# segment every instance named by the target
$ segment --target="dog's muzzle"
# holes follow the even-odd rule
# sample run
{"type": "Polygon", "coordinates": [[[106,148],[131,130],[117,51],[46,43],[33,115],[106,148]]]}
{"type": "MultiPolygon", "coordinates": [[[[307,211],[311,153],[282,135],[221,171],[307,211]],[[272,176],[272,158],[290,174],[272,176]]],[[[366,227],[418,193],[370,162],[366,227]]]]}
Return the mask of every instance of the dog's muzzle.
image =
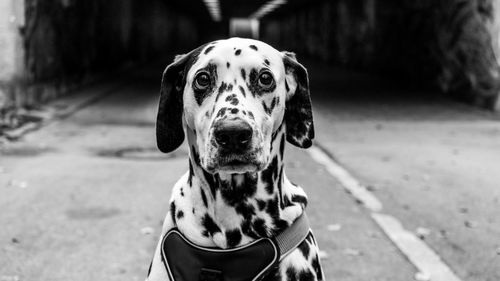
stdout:
{"type": "Polygon", "coordinates": [[[214,124],[214,137],[216,142],[220,149],[223,154],[238,154],[245,153],[249,148],[251,144],[253,133],[251,126],[246,122],[240,119],[233,120],[229,120],[219,121],[214,124]]]}
{"type": "Polygon", "coordinates": [[[255,140],[256,136],[254,131],[249,123],[241,119],[228,119],[216,121],[213,125],[213,129],[211,138],[212,152],[206,166],[208,171],[213,171],[218,170],[223,171],[242,172],[255,171],[262,168],[262,162],[259,158],[261,149],[255,146],[255,140]]]}

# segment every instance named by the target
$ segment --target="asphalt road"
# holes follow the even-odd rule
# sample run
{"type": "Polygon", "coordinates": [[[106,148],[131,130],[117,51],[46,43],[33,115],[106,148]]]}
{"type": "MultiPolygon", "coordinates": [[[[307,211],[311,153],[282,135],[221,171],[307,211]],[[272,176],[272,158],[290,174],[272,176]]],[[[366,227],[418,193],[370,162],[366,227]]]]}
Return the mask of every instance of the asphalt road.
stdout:
{"type": "MultiPolygon", "coordinates": [[[[187,170],[187,154],[184,146],[171,156],[156,152],[154,129],[160,69],[149,68],[124,78],[121,85],[94,103],[71,116],[27,135],[19,142],[3,144],[0,154],[0,281],[33,280],[143,280],[168,206],[171,188],[177,178],[187,170]]],[[[420,227],[430,231],[424,239],[463,280],[500,281],[500,198],[498,165],[500,160],[500,125],[498,117],[424,93],[412,96],[403,95],[396,89],[386,89],[370,77],[344,73],[307,63],[310,68],[318,141],[358,178],[383,202],[385,210],[401,220],[407,229],[415,231],[420,227]]],[[[323,264],[327,280],[366,280],[370,281],[413,280],[417,271],[372,220],[368,212],[344,191],[343,187],[304,151],[289,147],[286,156],[288,177],[304,187],[310,198],[308,210],[312,225],[323,253],[323,264]]]]}

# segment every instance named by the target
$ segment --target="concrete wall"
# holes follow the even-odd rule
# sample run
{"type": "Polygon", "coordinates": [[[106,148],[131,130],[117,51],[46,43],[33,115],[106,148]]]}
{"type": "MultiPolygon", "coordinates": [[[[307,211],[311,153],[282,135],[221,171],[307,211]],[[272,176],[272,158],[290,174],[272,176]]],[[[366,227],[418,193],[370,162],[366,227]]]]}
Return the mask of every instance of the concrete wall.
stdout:
{"type": "Polygon", "coordinates": [[[59,96],[80,85],[92,81],[126,65],[146,61],[158,55],[164,55],[172,50],[193,48],[198,42],[197,23],[186,16],[180,14],[167,5],[168,1],[158,0],[149,0],[146,6],[141,0],[0,0],[0,53],[0,79],[5,87],[2,95],[0,92],[0,108],[30,106],[59,96]],[[25,16],[25,21],[21,24],[9,21],[14,4],[24,3],[20,13],[25,16]]]}
{"type": "Polygon", "coordinates": [[[311,4],[277,19],[269,20],[261,25],[262,38],[274,44],[292,49],[300,54],[345,67],[365,70],[383,74],[395,81],[401,81],[406,86],[431,87],[454,96],[485,107],[494,107],[495,101],[500,89],[500,72],[498,63],[500,16],[498,0],[428,0],[412,1],[390,0],[327,0],[315,4],[311,4]]]}
{"type": "Polygon", "coordinates": [[[24,12],[23,1],[9,0],[0,0],[0,109],[4,107],[9,103],[8,98],[11,91],[11,81],[21,80],[24,72],[24,62],[23,64],[24,52],[22,46],[22,37],[19,28],[24,25],[24,12]]]}

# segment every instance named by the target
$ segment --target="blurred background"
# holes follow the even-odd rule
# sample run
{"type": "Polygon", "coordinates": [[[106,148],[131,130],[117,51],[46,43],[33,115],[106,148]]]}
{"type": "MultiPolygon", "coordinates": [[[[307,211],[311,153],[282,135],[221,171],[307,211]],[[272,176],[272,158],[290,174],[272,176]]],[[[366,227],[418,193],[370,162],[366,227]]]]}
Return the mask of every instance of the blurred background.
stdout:
{"type": "Polygon", "coordinates": [[[185,53],[204,43],[233,36],[255,38],[298,55],[298,60],[308,68],[317,134],[316,146],[360,183],[361,188],[381,202],[382,212],[397,218],[405,230],[438,256],[437,268],[422,265],[396,241],[359,198],[350,194],[343,180],[309,152],[290,148],[287,156],[289,177],[303,186],[310,197],[309,212],[320,243],[327,280],[454,280],[500,281],[500,66],[500,0],[107,0],[0,0],[0,281],[37,280],[143,280],[167,210],[171,186],[187,169],[187,150],[183,147],[168,156],[156,150],[154,128],[161,73],[177,54],[185,53]],[[439,277],[435,272],[452,272],[439,277]]]}

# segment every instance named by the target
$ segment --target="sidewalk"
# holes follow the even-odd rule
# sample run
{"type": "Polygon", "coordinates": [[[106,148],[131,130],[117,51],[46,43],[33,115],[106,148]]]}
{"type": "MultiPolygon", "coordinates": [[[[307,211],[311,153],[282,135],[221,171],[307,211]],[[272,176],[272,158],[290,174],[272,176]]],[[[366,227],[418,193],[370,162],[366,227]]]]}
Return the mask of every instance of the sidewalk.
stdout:
{"type": "Polygon", "coordinates": [[[402,90],[389,81],[381,82],[360,74],[347,74],[323,65],[309,64],[316,124],[318,141],[348,170],[371,190],[382,203],[385,211],[401,220],[405,228],[414,232],[426,232],[425,240],[457,274],[462,280],[479,281],[491,281],[500,280],[500,221],[498,215],[500,208],[499,170],[500,156],[500,115],[461,104],[427,91],[414,91],[402,90]]]}

